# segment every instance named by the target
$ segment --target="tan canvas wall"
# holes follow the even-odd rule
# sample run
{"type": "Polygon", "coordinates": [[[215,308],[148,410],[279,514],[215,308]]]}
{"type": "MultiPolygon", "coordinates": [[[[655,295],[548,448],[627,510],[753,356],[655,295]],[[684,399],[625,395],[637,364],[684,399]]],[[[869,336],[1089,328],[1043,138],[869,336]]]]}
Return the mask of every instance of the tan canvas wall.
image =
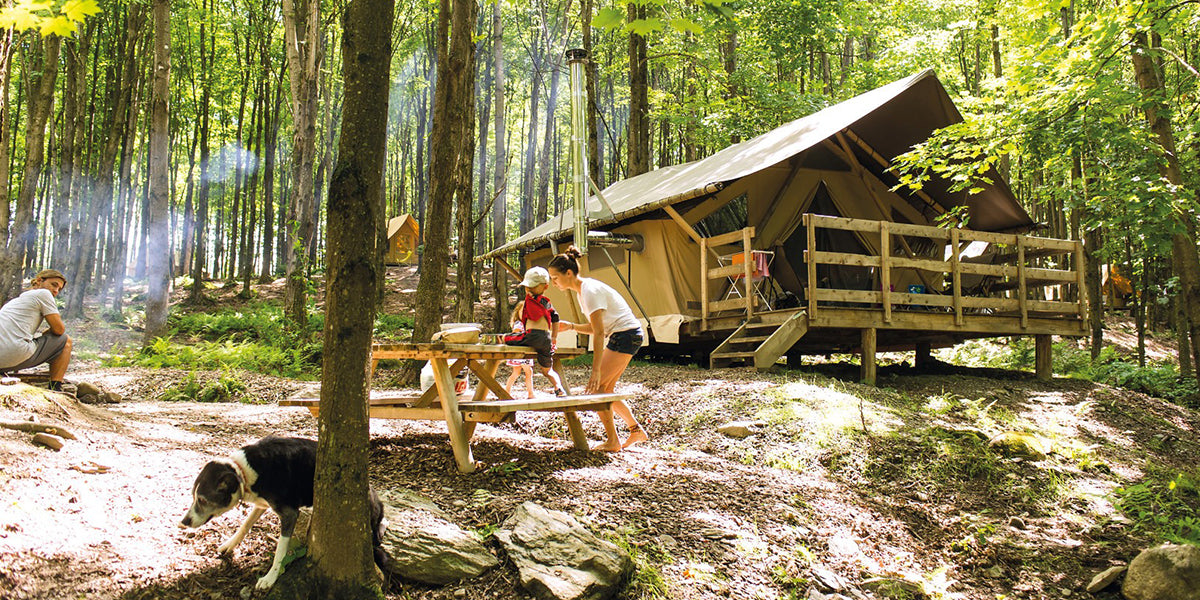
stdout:
{"type": "MultiPolygon", "coordinates": [[[[699,301],[699,249],[675,222],[668,219],[641,221],[613,229],[615,233],[640,235],[644,240],[644,249],[640,252],[612,249],[608,250],[628,284],[628,289],[597,247],[581,260],[581,275],[603,281],[621,293],[643,325],[649,323],[656,341],[675,343],[678,339],[678,325],[684,321],[699,318],[698,307],[688,309],[688,303],[699,301]],[[607,265],[593,269],[592,264],[607,265]]],[[[585,321],[574,294],[562,292],[551,286],[546,295],[567,321],[585,321]]],[[[526,266],[546,266],[552,257],[550,249],[544,248],[526,256],[526,266]]]]}

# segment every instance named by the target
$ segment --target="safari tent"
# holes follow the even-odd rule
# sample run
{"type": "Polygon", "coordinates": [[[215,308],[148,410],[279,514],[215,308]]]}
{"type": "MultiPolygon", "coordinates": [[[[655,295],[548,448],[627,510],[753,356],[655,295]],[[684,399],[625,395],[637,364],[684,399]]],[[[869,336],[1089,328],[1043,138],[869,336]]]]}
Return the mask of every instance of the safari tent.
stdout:
{"type": "MultiPolygon", "coordinates": [[[[928,70],[871,91],[691,163],[666,167],[618,182],[587,199],[589,250],[581,265],[584,275],[601,279],[623,293],[649,330],[651,343],[688,352],[710,351],[714,367],[745,359],[763,368],[785,354],[856,352],[885,348],[925,350],[984,335],[1061,334],[1081,331],[1082,302],[1051,302],[1045,288],[1079,284],[1081,274],[1070,267],[1080,249],[1077,242],[1025,236],[1035,225],[998,174],[981,190],[952,192],[947,181],[929,180],[921,191],[893,190],[892,159],[961,117],[936,75],[928,70]],[[964,212],[966,216],[955,228],[938,227],[936,221],[964,212]]],[[[573,211],[568,210],[482,258],[523,250],[525,266],[542,265],[572,240],[573,211]]],[[[552,289],[551,299],[567,319],[579,318],[576,299],[552,289]]]]}
{"type": "Polygon", "coordinates": [[[385,257],[385,264],[414,264],[417,260],[416,250],[419,243],[419,223],[409,214],[404,214],[393,218],[388,221],[387,231],[388,247],[385,257]]]}

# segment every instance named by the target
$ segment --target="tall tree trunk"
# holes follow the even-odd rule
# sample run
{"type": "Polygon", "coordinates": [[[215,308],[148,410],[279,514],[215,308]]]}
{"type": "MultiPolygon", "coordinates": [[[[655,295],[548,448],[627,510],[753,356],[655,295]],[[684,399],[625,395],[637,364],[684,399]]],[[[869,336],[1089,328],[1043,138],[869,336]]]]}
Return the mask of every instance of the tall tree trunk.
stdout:
{"type": "MultiPolygon", "coordinates": [[[[472,168],[474,163],[476,114],[475,103],[476,46],[472,42],[467,50],[466,64],[461,75],[461,84],[467,105],[463,113],[465,118],[458,127],[461,147],[458,163],[455,195],[457,207],[457,228],[459,237],[457,266],[455,318],[461,322],[474,322],[474,307],[477,283],[474,248],[478,222],[472,209],[474,195],[472,186],[473,182],[472,168]]],[[[468,0],[462,4],[471,12],[464,18],[473,31],[477,20],[477,5],[475,0],[468,0]]]]}
{"type": "MultiPolygon", "coordinates": [[[[644,37],[631,32],[629,36],[628,49],[630,92],[630,101],[627,133],[628,149],[628,165],[626,177],[631,177],[650,171],[650,127],[648,94],[649,84],[647,42],[644,37]]],[[[629,21],[647,18],[646,6],[630,3],[627,8],[629,21]]]]}
{"type": "Polygon", "coordinates": [[[86,57],[96,28],[94,22],[89,22],[85,35],[79,40],[68,41],[66,48],[66,78],[63,94],[63,132],[60,150],[60,173],[53,214],[59,215],[50,226],[55,231],[50,263],[63,270],[68,261],[68,247],[71,229],[71,193],[74,177],[80,174],[83,148],[81,131],[86,125],[86,104],[87,76],[86,57]]]}
{"type": "Polygon", "coordinates": [[[168,172],[169,150],[169,115],[168,111],[170,60],[170,0],[153,0],[154,41],[154,69],[150,113],[151,124],[150,147],[150,165],[148,237],[148,285],[144,345],[148,345],[166,332],[170,276],[170,239],[169,222],[170,183],[168,172]]]}
{"type": "MultiPolygon", "coordinates": [[[[600,188],[604,188],[600,139],[598,127],[599,117],[597,85],[598,71],[593,53],[592,34],[593,0],[584,0],[581,4],[581,22],[583,49],[587,52],[588,60],[585,66],[586,76],[587,110],[585,116],[585,122],[588,133],[588,173],[594,183],[600,188]]],[[[585,188],[588,194],[592,193],[590,188],[585,188]]]]}
{"type": "Polygon", "coordinates": [[[35,236],[34,219],[34,202],[44,162],[46,127],[53,106],[55,85],[62,38],[51,34],[31,45],[38,50],[30,58],[29,70],[33,73],[27,87],[29,91],[25,138],[26,158],[21,186],[17,197],[11,232],[0,268],[0,304],[20,293],[21,280],[27,259],[26,249],[30,247],[35,236]]]}
{"type": "MultiPolygon", "coordinates": [[[[16,46],[16,34],[13,28],[0,31],[0,182],[6,182],[0,188],[0,254],[7,243],[11,215],[9,184],[11,173],[11,151],[12,126],[9,103],[12,69],[12,59],[16,46]]],[[[3,276],[4,260],[0,255],[0,275],[3,276]]]]}
{"type": "Polygon", "coordinates": [[[386,154],[392,0],[354,0],[348,4],[342,41],[345,105],[337,161],[329,187],[327,219],[328,240],[324,345],[321,392],[323,409],[318,421],[318,451],[310,550],[318,585],[309,590],[309,598],[376,598],[381,595],[374,574],[368,486],[369,431],[367,413],[371,340],[377,300],[386,276],[382,260],[385,241],[383,178],[386,154]]]}
{"type": "Polygon", "coordinates": [[[523,164],[523,171],[518,229],[522,234],[533,228],[536,224],[534,210],[535,205],[536,159],[537,154],[539,121],[537,117],[540,103],[543,74],[542,65],[545,59],[540,43],[534,41],[530,50],[531,67],[534,71],[531,75],[530,92],[529,128],[526,140],[526,146],[523,164]]]}
{"type": "Polygon", "coordinates": [[[275,230],[274,232],[275,206],[274,202],[276,154],[278,142],[278,132],[280,121],[280,107],[282,103],[282,70],[286,62],[281,64],[281,72],[276,78],[275,92],[270,111],[270,119],[265,140],[263,221],[264,229],[262,241],[262,266],[259,279],[262,284],[273,280],[273,265],[275,230]]]}
{"type": "MultiPolygon", "coordinates": [[[[1178,159],[1173,131],[1167,109],[1162,99],[1168,97],[1157,69],[1151,56],[1145,31],[1139,31],[1134,34],[1132,49],[1132,61],[1137,82],[1143,93],[1143,108],[1146,120],[1162,152],[1160,167],[1161,174],[1178,189],[1183,189],[1183,180],[1178,159]]],[[[1173,264],[1177,267],[1186,308],[1190,338],[1195,341],[1200,335],[1200,262],[1193,233],[1194,229],[1187,221],[1189,213],[1182,209],[1183,203],[1176,200],[1173,204],[1174,229],[1172,237],[1173,264]]],[[[1200,344],[1193,344],[1193,365],[1200,365],[1200,344]]],[[[1200,369],[1195,369],[1196,376],[1200,381],[1200,369]]]]}
{"type": "MultiPolygon", "coordinates": [[[[558,97],[562,59],[563,54],[558,54],[559,58],[549,58],[551,74],[549,94],[547,100],[545,113],[546,117],[543,146],[538,166],[538,181],[535,193],[536,203],[536,212],[535,223],[539,224],[547,221],[549,210],[549,184],[551,177],[551,157],[556,155],[553,148],[556,134],[555,111],[558,97]]],[[[557,47],[558,43],[551,46],[557,47]]]]}
{"type": "MultiPolygon", "coordinates": [[[[430,174],[457,172],[463,144],[462,129],[467,119],[466,111],[472,110],[472,89],[466,85],[467,70],[471,68],[473,45],[471,39],[474,29],[474,0],[440,0],[436,32],[437,48],[437,81],[434,96],[432,139],[440,141],[432,147],[429,169],[430,174]]],[[[416,295],[416,316],[412,340],[418,342],[428,342],[441,321],[449,259],[449,243],[455,186],[454,177],[431,177],[421,272],[416,295]]],[[[408,360],[403,379],[415,380],[419,366],[408,360]]]]}
{"type": "Polygon", "coordinates": [[[314,169],[316,146],[317,88],[319,69],[322,57],[319,14],[320,0],[283,0],[283,15],[292,103],[293,127],[291,217],[294,224],[289,236],[285,309],[292,326],[298,331],[304,331],[307,325],[307,308],[308,256],[315,239],[316,197],[314,191],[314,169]]]}
{"type": "MultiPolygon", "coordinates": [[[[492,236],[496,248],[506,243],[507,204],[507,184],[508,162],[506,130],[506,107],[505,103],[506,85],[505,63],[503,53],[503,26],[500,3],[493,4],[492,22],[493,28],[494,98],[495,159],[493,177],[493,192],[495,199],[492,208],[492,236]]],[[[493,320],[496,332],[508,324],[509,313],[507,273],[501,268],[492,268],[492,290],[495,301],[495,309],[493,320]]]]}
{"type": "MultiPolygon", "coordinates": [[[[210,131],[210,102],[212,82],[211,67],[213,42],[206,43],[206,25],[208,18],[200,24],[200,60],[201,82],[199,146],[200,150],[200,183],[197,195],[194,218],[192,260],[191,266],[192,287],[189,294],[189,303],[200,303],[204,298],[203,294],[207,259],[209,199],[212,179],[210,147],[209,143],[210,131]]],[[[204,0],[204,9],[206,13],[210,10],[212,0],[204,0]]],[[[216,35],[209,36],[215,40],[216,35]]]]}

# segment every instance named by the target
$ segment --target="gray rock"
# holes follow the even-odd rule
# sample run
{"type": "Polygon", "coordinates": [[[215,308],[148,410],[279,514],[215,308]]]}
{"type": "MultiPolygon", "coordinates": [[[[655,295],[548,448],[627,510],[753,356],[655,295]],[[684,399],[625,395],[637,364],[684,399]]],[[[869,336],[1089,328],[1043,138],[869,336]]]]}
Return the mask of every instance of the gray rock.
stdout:
{"type": "Polygon", "coordinates": [[[100,396],[105,392],[101,388],[89,382],[85,382],[81,381],[76,384],[76,391],[77,395],[91,395],[100,396]]]}
{"type": "Polygon", "coordinates": [[[1188,545],[1165,544],[1161,546],[1142,551],[1129,565],[1122,587],[1122,593],[1129,600],[1200,600],[1200,548],[1188,545]]]}
{"type": "Polygon", "coordinates": [[[1094,594],[1108,587],[1114,583],[1127,568],[1124,566],[1115,566],[1109,568],[1102,572],[1095,575],[1086,587],[1086,591],[1094,594]]]}
{"type": "Polygon", "coordinates": [[[887,577],[875,577],[861,581],[861,587],[885,598],[924,598],[924,589],[918,584],[902,579],[887,577]]]}
{"type": "Polygon", "coordinates": [[[563,512],[546,509],[532,502],[525,502],[506,520],[495,534],[509,557],[517,567],[521,586],[525,591],[542,600],[602,600],[614,596],[633,569],[632,559],[625,550],[592,534],[571,516],[563,512]]]}
{"type": "Polygon", "coordinates": [[[822,567],[813,567],[811,573],[813,582],[821,592],[839,592],[844,590],[847,586],[846,582],[841,576],[829,569],[822,567]]]}
{"type": "Polygon", "coordinates": [[[761,422],[753,421],[734,421],[722,425],[718,427],[718,432],[727,436],[741,439],[754,435],[761,426],[761,422]]]}
{"type": "Polygon", "coordinates": [[[1033,434],[1022,432],[1009,431],[998,434],[989,441],[989,446],[995,450],[1006,455],[1022,457],[1038,460],[1044,458],[1051,451],[1047,441],[1033,434]]]}
{"type": "Polygon", "coordinates": [[[475,535],[462,529],[445,518],[445,514],[430,500],[407,490],[385,490],[379,492],[388,526],[382,541],[383,548],[393,560],[392,571],[404,578],[430,584],[441,585],[479,576],[500,563],[475,535]]]}

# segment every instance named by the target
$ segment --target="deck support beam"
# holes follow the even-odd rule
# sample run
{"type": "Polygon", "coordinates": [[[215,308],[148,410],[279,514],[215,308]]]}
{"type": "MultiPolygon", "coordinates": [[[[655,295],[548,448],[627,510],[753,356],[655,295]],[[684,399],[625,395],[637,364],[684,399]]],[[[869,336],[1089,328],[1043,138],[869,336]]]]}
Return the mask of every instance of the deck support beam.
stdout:
{"type": "Polygon", "coordinates": [[[1037,380],[1046,381],[1053,379],[1052,362],[1052,336],[1048,334],[1039,334],[1035,336],[1035,372],[1037,380]]]}
{"type": "Polygon", "coordinates": [[[875,385],[877,368],[876,367],[877,328],[866,328],[862,330],[861,353],[861,381],[866,384],[871,385],[875,385]]]}
{"type": "Polygon", "coordinates": [[[914,366],[919,369],[924,368],[930,365],[932,361],[931,352],[932,346],[930,342],[917,342],[915,345],[915,349],[914,366]]]}

